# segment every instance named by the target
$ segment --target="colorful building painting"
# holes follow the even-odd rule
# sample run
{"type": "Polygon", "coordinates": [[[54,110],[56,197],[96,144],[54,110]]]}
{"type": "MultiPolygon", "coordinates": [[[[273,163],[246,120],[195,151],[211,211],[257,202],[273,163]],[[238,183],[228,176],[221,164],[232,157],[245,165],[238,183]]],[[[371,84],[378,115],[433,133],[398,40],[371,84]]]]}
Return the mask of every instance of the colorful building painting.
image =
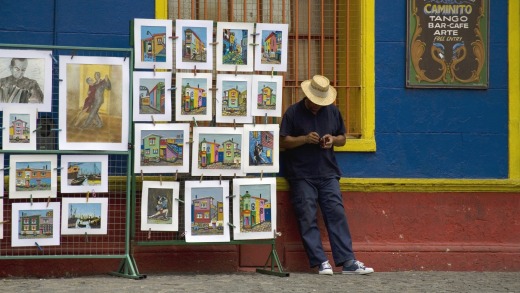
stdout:
{"type": "Polygon", "coordinates": [[[51,170],[46,166],[42,168],[32,168],[29,164],[24,168],[16,168],[16,190],[25,190],[30,188],[34,188],[40,190],[51,190],[51,170]]]}
{"type": "Polygon", "coordinates": [[[184,32],[183,60],[188,61],[206,61],[206,46],[205,44],[196,33],[194,30],[188,28],[184,32]]]}
{"type": "Polygon", "coordinates": [[[188,82],[187,84],[183,89],[183,93],[182,97],[183,101],[183,113],[185,114],[197,109],[204,107],[206,107],[207,99],[207,91],[199,86],[195,87],[191,86],[188,82]]]}
{"type": "Polygon", "coordinates": [[[261,87],[260,92],[257,97],[257,104],[260,106],[269,106],[276,105],[276,95],[271,87],[264,84],[262,88],[261,87]]]}
{"type": "Polygon", "coordinates": [[[166,61],[166,33],[164,32],[151,34],[146,28],[148,27],[143,27],[143,31],[146,33],[142,36],[150,35],[150,37],[144,38],[141,41],[141,57],[140,55],[142,61],[155,62],[162,62],[166,61]]]}
{"type": "Polygon", "coordinates": [[[262,55],[266,57],[267,60],[273,60],[280,61],[281,51],[280,53],[281,45],[281,37],[282,31],[278,31],[274,32],[274,31],[270,33],[264,39],[262,49],[262,55]]]}
{"type": "Polygon", "coordinates": [[[53,211],[49,210],[47,211],[43,210],[42,213],[45,213],[45,216],[38,214],[33,212],[30,216],[22,211],[20,211],[21,215],[19,218],[19,235],[24,236],[32,236],[32,237],[41,235],[43,236],[48,235],[50,238],[53,234],[53,211]]]}
{"type": "Polygon", "coordinates": [[[174,137],[153,133],[148,133],[141,140],[141,163],[145,165],[152,162],[157,163],[161,162],[168,163],[182,162],[183,154],[183,134],[178,134],[174,137]]]}
{"type": "Polygon", "coordinates": [[[30,130],[29,123],[24,120],[20,119],[18,119],[15,117],[11,124],[9,128],[10,141],[22,141],[29,140],[30,138],[30,130]]]}
{"type": "Polygon", "coordinates": [[[262,197],[262,194],[254,195],[250,194],[247,189],[240,199],[240,213],[242,229],[248,230],[252,228],[265,222],[271,222],[271,206],[267,198],[262,197]]]}

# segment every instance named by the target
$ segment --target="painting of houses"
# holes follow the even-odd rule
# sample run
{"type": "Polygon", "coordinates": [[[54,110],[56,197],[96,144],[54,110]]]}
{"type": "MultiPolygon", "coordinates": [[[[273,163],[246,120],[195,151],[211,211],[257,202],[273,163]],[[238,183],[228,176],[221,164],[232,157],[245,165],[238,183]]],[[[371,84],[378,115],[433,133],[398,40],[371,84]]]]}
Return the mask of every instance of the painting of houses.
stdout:
{"type": "Polygon", "coordinates": [[[272,110],[276,109],[277,98],[276,94],[276,90],[277,86],[276,82],[265,82],[261,81],[263,82],[259,82],[258,88],[257,99],[257,105],[258,109],[263,109],[272,110]]]}
{"type": "Polygon", "coordinates": [[[217,25],[216,41],[217,45],[216,54],[216,66],[218,71],[235,71],[252,72],[254,68],[253,50],[250,45],[253,41],[254,23],[224,22],[218,22],[217,25]]]}
{"type": "Polygon", "coordinates": [[[183,27],[183,44],[182,57],[183,61],[200,62],[206,62],[207,54],[207,35],[206,37],[207,32],[206,28],[198,27],[183,27]]]}
{"type": "Polygon", "coordinates": [[[2,120],[4,128],[2,139],[2,149],[7,150],[36,150],[36,135],[37,137],[36,127],[37,113],[35,109],[25,108],[26,107],[13,104],[3,106],[3,116],[2,120]]]}
{"type": "Polygon", "coordinates": [[[34,203],[12,203],[12,224],[11,237],[12,239],[11,246],[15,247],[28,246],[34,247],[36,242],[38,246],[56,245],[60,244],[60,202],[40,203],[34,203]]]}
{"type": "Polygon", "coordinates": [[[169,38],[172,36],[173,24],[171,20],[155,19],[133,19],[133,45],[135,53],[134,66],[136,68],[149,69],[171,69],[173,62],[173,47],[169,38]]]}
{"type": "Polygon", "coordinates": [[[260,45],[255,47],[255,70],[262,71],[287,71],[287,54],[288,32],[288,24],[260,23],[256,27],[256,31],[260,36],[260,40],[256,39],[260,45]]]}
{"type": "Polygon", "coordinates": [[[159,26],[141,26],[141,53],[139,57],[141,61],[148,62],[166,62],[166,28],[159,26]]]}
{"type": "Polygon", "coordinates": [[[227,212],[228,207],[229,181],[224,180],[220,181],[185,181],[185,193],[186,208],[185,212],[186,234],[186,242],[211,241],[229,241],[228,215],[227,212]]]}
{"type": "Polygon", "coordinates": [[[251,108],[251,86],[252,76],[221,74],[217,76],[216,110],[216,122],[228,123],[226,122],[235,123],[252,123],[251,108]]]}
{"type": "Polygon", "coordinates": [[[30,115],[26,114],[10,114],[9,135],[9,141],[12,143],[28,143],[30,140],[30,135],[31,131],[29,123],[30,115]]]}
{"type": "Polygon", "coordinates": [[[263,30],[262,33],[262,56],[261,54],[262,63],[275,64],[281,64],[281,55],[282,31],[271,31],[263,30]]]}
{"type": "Polygon", "coordinates": [[[182,81],[182,106],[181,113],[184,115],[192,114],[193,115],[206,115],[207,111],[207,90],[208,86],[206,78],[184,78],[182,81]]]}
{"type": "Polygon", "coordinates": [[[44,191],[51,190],[51,161],[43,161],[41,162],[17,162],[15,176],[16,174],[16,191],[29,191],[33,190],[44,191]]]}
{"type": "Polygon", "coordinates": [[[139,98],[140,114],[163,114],[165,111],[165,85],[163,79],[140,79],[139,92],[139,98]]]}
{"type": "Polygon", "coordinates": [[[176,69],[182,69],[211,70],[213,69],[213,47],[209,45],[213,40],[213,21],[207,20],[175,19],[175,35],[179,37],[175,42],[176,69]]]}

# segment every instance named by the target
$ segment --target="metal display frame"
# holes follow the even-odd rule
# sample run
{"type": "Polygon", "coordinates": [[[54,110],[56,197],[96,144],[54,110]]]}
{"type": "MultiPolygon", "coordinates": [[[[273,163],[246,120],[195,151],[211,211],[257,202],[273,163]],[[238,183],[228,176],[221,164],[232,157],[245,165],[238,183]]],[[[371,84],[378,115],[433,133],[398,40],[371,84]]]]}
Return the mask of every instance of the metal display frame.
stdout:
{"type": "MultiPolygon", "coordinates": [[[[117,276],[134,279],[141,279],[145,277],[139,273],[131,251],[131,234],[132,196],[131,187],[132,177],[130,172],[133,164],[132,153],[130,149],[122,151],[59,150],[57,134],[60,116],[58,109],[59,77],[58,72],[59,64],[58,55],[85,56],[105,56],[130,58],[130,64],[133,64],[133,48],[110,48],[62,46],[27,45],[23,44],[0,44],[0,49],[22,50],[26,49],[45,50],[52,51],[52,111],[38,113],[38,122],[36,131],[42,131],[46,126],[51,133],[56,133],[45,139],[39,138],[40,142],[45,141],[46,145],[38,145],[36,150],[25,151],[15,150],[0,150],[5,157],[11,154],[30,154],[87,155],[92,154],[109,156],[109,190],[107,194],[103,193],[109,199],[108,210],[108,224],[107,235],[63,235],[59,235],[61,240],[59,246],[47,246],[41,247],[36,243],[35,247],[12,247],[9,232],[11,226],[9,217],[13,203],[20,202],[61,202],[61,197],[73,197],[84,198],[86,194],[62,194],[58,188],[57,198],[41,199],[10,199],[5,191],[2,195],[4,214],[4,219],[0,219],[0,225],[4,225],[4,237],[0,241],[0,260],[63,259],[121,259],[120,264],[116,271],[108,273],[117,276]]],[[[132,77],[133,67],[129,65],[129,96],[132,97],[132,77]]],[[[132,136],[132,124],[130,118],[128,124],[128,141],[132,136]]],[[[130,99],[128,112],[132,114],[132,99],[130,99]]],[[[88,202],[88,192],[86,196],[88,202]]]]}

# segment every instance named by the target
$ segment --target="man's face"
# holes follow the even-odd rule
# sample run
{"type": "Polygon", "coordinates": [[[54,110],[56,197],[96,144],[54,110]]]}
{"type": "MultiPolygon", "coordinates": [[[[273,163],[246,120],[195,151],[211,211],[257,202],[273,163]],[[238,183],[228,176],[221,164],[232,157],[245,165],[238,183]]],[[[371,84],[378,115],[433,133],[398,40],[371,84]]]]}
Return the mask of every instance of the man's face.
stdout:
{"type": "Polygon", "coordinates": [[[19,79],[19,78],[23,77],[24,74],[26,70],[28,64],[27,60],[23,61],[18,60],[14,60],[14,66],[12,66],[10,67],[11,71],[11,73],[15,79],[19,79]]]}

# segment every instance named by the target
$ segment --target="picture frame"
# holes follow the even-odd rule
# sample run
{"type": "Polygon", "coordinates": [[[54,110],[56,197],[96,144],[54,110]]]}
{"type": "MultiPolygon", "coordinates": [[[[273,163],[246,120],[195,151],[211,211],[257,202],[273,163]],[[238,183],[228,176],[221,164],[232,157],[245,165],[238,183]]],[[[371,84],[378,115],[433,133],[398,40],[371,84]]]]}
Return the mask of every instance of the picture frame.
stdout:
{"type": "Polygon", "coordinates": [[[60,245],[60,202],[51,202],[47,203],[12,203],[11,247],[30,247],[53,246],[60,245]]]}
{"type": "Polygon", "coordinates": [[[35,108],[24,108],[17,105],[8,105],[3,107],[3,120],[2,149],[7,150],[36,150],[37,142],[36,144],[37,136],[37,123],[36,123],[38,115],[35,108]]]}
{"type": "Polygon", "coordinates": [[[229,219],[229,180],[210,180],[206,181],[185,181],[184,211],[185,235],[186,242],[230,242],[229,219]]]}
{"type": "Polygon", "coordinates": [[[91,198],[62,198],[61,235],[107,235],[108,219],[108,198],[89,197],[91,198]]]}
{"type": "Polygon", "coordinates": [[[10,155],[9,184],[9,199],[34,198],[57,198],[57,155],[30,155],[10,155]]]}
{"type": "Polygon", "coordinates": [[[189,123],[163,123],[159,124],[145,123],[136,123],[134,129],[135,142],[134,161],[134,173],[185,173],[189,172],[189,160],[190,154],[189,139],[190,141],[189,123]]]}
{"type": "Polygon", "coordinates": [[[287,62],[288,30],[288,24],[276,23],[256,23],[256,40],[257,46],[255,46],[255,71],[286,72],[287,70],[287,62]]]}
{"type": "Polygon", "coordinates": [[[145,121],[149,122],[160,121],[172,121],[172,107],[171,80],[172,76],[171,72],[161,72],[133,71],[133,121],[145,121]]]}
{"type": "Polygon", "coordinates": [[[175,121],[212,121],[213,105],[212,78],[212,73],[185,73],[180,72],[176,73],[175,110],[175,121]]]}
{"type": "Polygon", "coordinates": [[[61,115],[59,121],[59,150],[93,150],[124,151],[128,150],[129,110],[129,58],[116,57],[70,56],[63,55],[59,57],[60,67],[59,104],[61,115]]]}
{"type": "Polygon", "coordinates": [[[283,75],[252,75],[251,106],[251,113],[253,116],[272,117],[282,117],[283,85],[283,75]]]}
{"type": "Polygon", "coordinates": [[[244,173],[275,173],[279,172],[279,163],[280,159],[279,154],[279,124],[247,124],[243,126],[242,163],[244,173]]]}
{"type": "Polygon", "coordinates": [[[175,22],[177,39],[175,44],[176,48],[176,69],[209,70],[213,70],[213,45],[211,44],[213,40],[213,21],[209,20],[199,20],[177,19],[175,22]]]}
{"type": "Polygon", "coordinates": [[[48,50],[36,50],[0,49],[0,111],[6,105],[21,106],[25,109],[34,109],[38,112],[52,112],[52,51],[48,50]],[[24,89],[18,87],[14,88],[14,77],[19,77],[23,79],[24,89]]]}
{"type": "Polygon", "coordinates": [[[277,216],[276,185],[276,177],[263,177],[261,178],[237,178],[233,179],[233,239],[238,240],[265,239],[273,239],[276,231],[277,216]]]}
{"type": "Polygon", "coordinates": [[[61,193],[84,193],[88,192],[103,193],[108,192],[108,155],[62,155],[61,158],[61,193]]]}
{"type": "Polygon", "coordinates": [[[216,108],[216,122],[221,123],[252,123],[253,119],[251,112],[251,85],[252,79],[250,75],[217,74],[217,87],[215,100],[216,108]]]}
{"type": "Polygon", "coordinates": [[[254,68],[253,51],[251,47],[253,41],[254,23],[228,22],[218,22],[217,25],[216,41],[217,45],[216,54],[216,65],[217,71],[252,72],[254,68]]]}
{"type": "Polygon", "coordinates": [[[172,20],[152,19],[141,19],[137,18],[133,20],[133,44],[135,55],[134,68],[143,69],[167,69],[171,70],[173,66],[173,46],[171,37],[172,37],[173,25],[172,20]]]}
{"type": "Polygon", "coordinates": [[[172,181],[165,181],[161,182],[157,181],[143,181],[142,186],[141,217],[141,231],[179,231],[179,202],[180,182],[172,181]]]}
{"type": "Polygon", "coordinates": [[[192,163],[191,176],[243,176],[241,157],[242,141],[242,137],[243,131],[242,127],[193,127],[192,163]]]}

